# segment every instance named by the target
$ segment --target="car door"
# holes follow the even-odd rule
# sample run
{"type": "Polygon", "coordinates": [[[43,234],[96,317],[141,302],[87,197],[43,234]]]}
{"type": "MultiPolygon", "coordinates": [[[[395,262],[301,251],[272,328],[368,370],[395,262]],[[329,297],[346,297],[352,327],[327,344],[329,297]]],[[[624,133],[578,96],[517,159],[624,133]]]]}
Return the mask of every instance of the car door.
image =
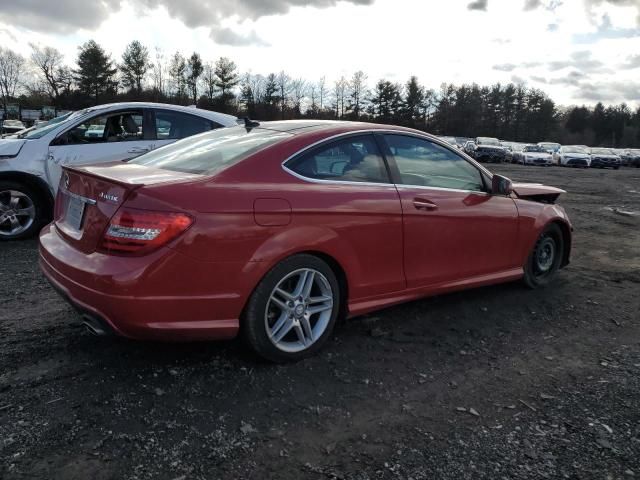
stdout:
{"type": "Polygon", "coordinates": [[[156,144],[158,147],[172,143],[180,139],[222,127],[222,125],[203,117],[178,111],[163,109],[153,109],[155,123],[154,132],[156,139],[156,144]]]}
{"type": "Polygon", "coordinates": [[[518,226],[518,214],[514,201],[509,197],[489,194],[486,185],[486,181],[480,168],[452,150],[422,137],[400,134],[385,134],[383,138],[387,157],[399,193],[403,213],[404,243],[404,267],[408,288],[435,285],[502,271],[514,267],[518,226]]]}
{"type": "Polygon", "coordinates": [[[145,118],[145,109],[124,109],[105,113],[101,113],[79,121],[56,137],[49,146],[48,158],[46,164],[46,171],[48,182],[57,191],[63,165],[79,165],[131,159],[155,148],[155,142],[148,124],[148,114],[145,118]]]}
{"type": "Polygon", "coordinates": [[[287,194],[293,210],[301,225],[315,225],[333,230],[334,235],[323,234],[324,239],[331,238],[341,245],[343,267],[349,274],[349,296],[351,300],[386,294],[404,289],[406,284],[403,271],[402,212],[397,191],[391,179],[373,134],[354,134],[322,143],[287,162],[286,169],[295,176],[307,182],[301,187],[292,188],[287,194]]]}

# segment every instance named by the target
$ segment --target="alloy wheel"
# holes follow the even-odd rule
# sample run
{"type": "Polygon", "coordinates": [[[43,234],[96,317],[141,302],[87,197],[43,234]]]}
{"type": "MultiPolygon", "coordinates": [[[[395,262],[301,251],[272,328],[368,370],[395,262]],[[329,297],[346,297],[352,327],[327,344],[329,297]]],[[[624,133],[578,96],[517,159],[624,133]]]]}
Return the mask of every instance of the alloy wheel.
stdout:
{"type": "Polygon", "coordinates": [[[273,290],[266,305],[265,318],[265,326],[268,338],[275,347],[284,352],[291,353],[300,352],[307,349],[312,345],[322,336],[330,322],[334,307],[334,293],[328,280],[321,272],[308,268],[302,268],[294,271],[285,276],[276,286],[273,290]]]}
{"type": "Polygon", "coordinates": [[[20,235],[29,229],[34,223],[36,216],[36,209],[33,200],[26,194],[17,190],[4,190],[0,192],[0,236],[9,237],[20,235]]]}

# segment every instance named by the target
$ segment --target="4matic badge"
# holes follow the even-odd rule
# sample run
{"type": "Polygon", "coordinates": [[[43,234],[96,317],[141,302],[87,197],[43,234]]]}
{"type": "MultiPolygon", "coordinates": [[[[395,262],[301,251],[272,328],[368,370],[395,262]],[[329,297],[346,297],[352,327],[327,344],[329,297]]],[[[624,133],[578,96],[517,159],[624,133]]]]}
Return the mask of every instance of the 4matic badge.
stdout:
{"type": "Polygon", "coordinates": [[[110,202],[118,203],[119,199],[119,197],[114,195],[108,194],[104,192],[102,192],[99,194],[99,198],[106,201],[112,201],[110,202]]]}

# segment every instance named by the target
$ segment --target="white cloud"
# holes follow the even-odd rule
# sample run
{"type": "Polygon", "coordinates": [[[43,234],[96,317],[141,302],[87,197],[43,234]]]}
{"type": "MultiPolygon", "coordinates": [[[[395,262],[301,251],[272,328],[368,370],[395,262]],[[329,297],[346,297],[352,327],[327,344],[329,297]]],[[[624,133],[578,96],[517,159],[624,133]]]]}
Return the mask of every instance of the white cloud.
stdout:
{"type": "MultiPolygon", "coordinates": [[[[24,38],[61,49],[72,64],[79,45],[92,37],[118,60],[127,43],[136,38],[150,47],[159,46],[168,55],[177,50],[187,54],[197,50],[207,62],[224,55],[232,58],[241,70],[264,74],[285,70],[293,77],[302,77],[313,81],[325,75],[329,81],[362,69],[367,73],[371,84],[384,76],[393,81],[404,82],[415,73],[428,87],[437,89],[442,82],[491,84],[497,82],[507,83],[515,78],[544,89],[559,103],[592,103],[597,96],[637,102],[636,89],[622,89],[618,85],[635,81],[634,70],[619,68],[640,51],[640,30],[636,24],[636,7],[631,3],[621,0],[625,5],[617,6],[608,1],[583,0],[590,5],[586,9],[582,1],[564,1],[489,0],[486,11],[467,9],[471,0],[453,0],[436,4],[422,0],[368,0],[345,2],[330,0],[270,0],[266,2],[251,0],[217,2],[220,8],[205,12],[201,8],[210,7],[212,0],[182,0],[178,2],[139,0],[134,4],[129,0],[123,0],[116,9],[99,24],[72,18],[44,29],[22,16],[3,15],[0,21],[0,43],[28,55],[29,47],[24,38]],[[592,41],[589,45],[575,43],[575,37],[589,35],[592,41]],[[636,32],[639,36],[614,35],[608,29],[636,32]],[[609,83],[612,91],[599,94],[593,90],[605,89],[609,83]]],[[[481,9],[486,2],[476,2],[481,9]]],[[[74,0],[59,0],[66,4],[74,0]]]]}

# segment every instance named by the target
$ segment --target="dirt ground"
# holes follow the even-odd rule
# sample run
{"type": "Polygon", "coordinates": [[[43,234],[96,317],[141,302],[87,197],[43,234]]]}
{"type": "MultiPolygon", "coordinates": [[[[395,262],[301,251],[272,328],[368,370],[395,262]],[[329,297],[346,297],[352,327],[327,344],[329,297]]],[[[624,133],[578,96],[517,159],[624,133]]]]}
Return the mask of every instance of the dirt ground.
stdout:
{"type": "Polygon", "coordinates": [[[572,263],[547,290],[531,291],[515,283],[422,300],[349,321],[339,327],[328,346],[318,356],[293,365],[276,366],[259,362],[238,342],[172,345],[95,338],[82,329],[74,312],[47,284],[37,266],[37,241],[0,244],[0,479],[332,479],[525,479],[629,479],[640,475],[640,215],[624,214],[640,211],[640,169],[582,170],[504,165],[492,169],[519,181],[544,182],[569,191],[561,200],[575,224],[572,263]]]}

